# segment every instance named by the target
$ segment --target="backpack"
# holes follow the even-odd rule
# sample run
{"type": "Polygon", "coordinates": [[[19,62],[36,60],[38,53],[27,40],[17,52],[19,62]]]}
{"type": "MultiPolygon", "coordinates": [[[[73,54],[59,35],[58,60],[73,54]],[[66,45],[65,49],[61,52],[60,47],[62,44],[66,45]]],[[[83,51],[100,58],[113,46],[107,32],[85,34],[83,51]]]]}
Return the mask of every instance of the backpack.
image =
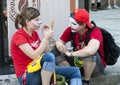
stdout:
{"type": "MultiPolygon", "coordinates": [[[[116,44],[114,39],[111,33],[104,29],[100,27],[97,27],[94,21],[91,21],[92,25],[93,23],[93,28],[88,30],[87,34],[86,35],[85,40],[86,46],[88,44],[89,40],[90,32],[91,34],[92,30],[96,29],[94,28],[99,28],[101,30],[103,38],[103,45],[105,56],[106,57],[103,56],[99,53],[101,56],[101,58],[102,56],[105,61],[106,61],[107,65],[113,65],[117,62],[118,58],[120,55],[120,47],[116,44]]],[[[72,44],[71,42],[72,46],[75,46],[74,39],[74,35],[76,34],[72,34],[72,44]]],[[[72,48],[75,49],[75,48],[76,47],[72,48]]]]}

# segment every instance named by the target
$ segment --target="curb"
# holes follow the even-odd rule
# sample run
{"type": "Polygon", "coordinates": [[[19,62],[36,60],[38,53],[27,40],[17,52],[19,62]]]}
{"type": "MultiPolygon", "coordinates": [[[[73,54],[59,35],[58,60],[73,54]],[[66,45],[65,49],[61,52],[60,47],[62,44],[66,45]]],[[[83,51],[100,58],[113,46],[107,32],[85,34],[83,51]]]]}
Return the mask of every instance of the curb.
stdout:
{"type": "Polygon", "coordinates": [[[91,85],[120,85],[120,70],[117,68],[120,68],[119,66],[115,67],[106,67],[105,72],[105,74],[100,74],[102,75],[92,77],[91,81],[91,85]]]}
{"type": "Polygon", "coordinates": [[[18,81],[15,74],[11,74],[7,75],[0,75],[0,85],[19,85],[18,81]]]}

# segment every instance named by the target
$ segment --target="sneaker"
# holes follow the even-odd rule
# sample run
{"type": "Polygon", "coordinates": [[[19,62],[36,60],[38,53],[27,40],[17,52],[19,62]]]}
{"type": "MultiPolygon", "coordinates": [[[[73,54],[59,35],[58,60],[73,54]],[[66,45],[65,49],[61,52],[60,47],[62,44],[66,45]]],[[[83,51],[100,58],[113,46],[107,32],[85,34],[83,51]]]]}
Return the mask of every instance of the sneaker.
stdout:
{"type": "Polygon", "coordinates": [[[82,85],[90,85],[90,84],[83,82],[82,81],[82,85]]]}
{"type": "Polygon", "coordinates": [[[91,11],[97,11],[97,10],[96,6],[92,6],[91,9],[91,11]]]}
{"type": "Polygon", "coordinates": [[[118,9],[116,8],[120,8],[116,5],[113,5],[113,8],[118,9]]]}
{"type": "Polygon", "coordinates": [[[98,10],[105,10],[106,8],[102,6],[97,7],[98,10]]]}
{"type": "Polygon", "coordinates": [[[107,9],[112,9],[111,5],[109,5],[108,4],[107,9]]]}
{"type": "Polygon", "coordinates": [[[89,81],[83,80],[82,81],[82,85],[90,85],[89,81]]]}

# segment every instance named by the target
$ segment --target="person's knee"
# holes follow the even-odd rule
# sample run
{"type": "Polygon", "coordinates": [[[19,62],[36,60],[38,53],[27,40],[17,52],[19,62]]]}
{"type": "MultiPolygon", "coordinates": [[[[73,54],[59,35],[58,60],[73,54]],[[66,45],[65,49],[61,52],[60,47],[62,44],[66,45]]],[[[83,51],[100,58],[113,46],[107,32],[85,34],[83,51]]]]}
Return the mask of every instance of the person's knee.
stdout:
{"type": "Polygon", "coordinates": [[[44,60],[45,58],[46,62],[54,62],[55,64],[55,57],[53,53],[49,52],[44,55],[44,60]]]}
{"type": "Polygon", "coordinates": [[[43,57],[42,62],[42,69],[45,70],[53,71],[55,68],[55,56],[50,52],[46,53],[43,57]]]}
{"type": "Polygon", "coordinates": [[[54,54],[56,56],[62,55],[61,54],[58,50],[56,46],[50,51],[50,52],[54,54]]]}
{"type": "Polygon", "coordinates": [[[96,65],[96,62],[92,61],[83,61],[83,65],[84,69],[93,68],[94,69],[96,65]]]}

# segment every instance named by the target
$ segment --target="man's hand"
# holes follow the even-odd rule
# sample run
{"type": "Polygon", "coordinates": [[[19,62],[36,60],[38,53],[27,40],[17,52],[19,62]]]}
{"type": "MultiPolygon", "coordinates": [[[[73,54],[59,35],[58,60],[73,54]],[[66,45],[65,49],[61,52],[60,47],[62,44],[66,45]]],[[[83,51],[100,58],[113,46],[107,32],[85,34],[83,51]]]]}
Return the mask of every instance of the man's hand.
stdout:
{"type": "Polygon", "coordinates": [[[68,51],[66,47],[62,42],[58,41],[55,43],[57,48],[61,53],[66,54],[64,53],[68,51]]]}
{"type": "Polygon", "coordinates": [[[72,53],[68,51],[64,53],[66,54],[65,55],[69,56],[70,58],[72,55],[72,53]]]}

